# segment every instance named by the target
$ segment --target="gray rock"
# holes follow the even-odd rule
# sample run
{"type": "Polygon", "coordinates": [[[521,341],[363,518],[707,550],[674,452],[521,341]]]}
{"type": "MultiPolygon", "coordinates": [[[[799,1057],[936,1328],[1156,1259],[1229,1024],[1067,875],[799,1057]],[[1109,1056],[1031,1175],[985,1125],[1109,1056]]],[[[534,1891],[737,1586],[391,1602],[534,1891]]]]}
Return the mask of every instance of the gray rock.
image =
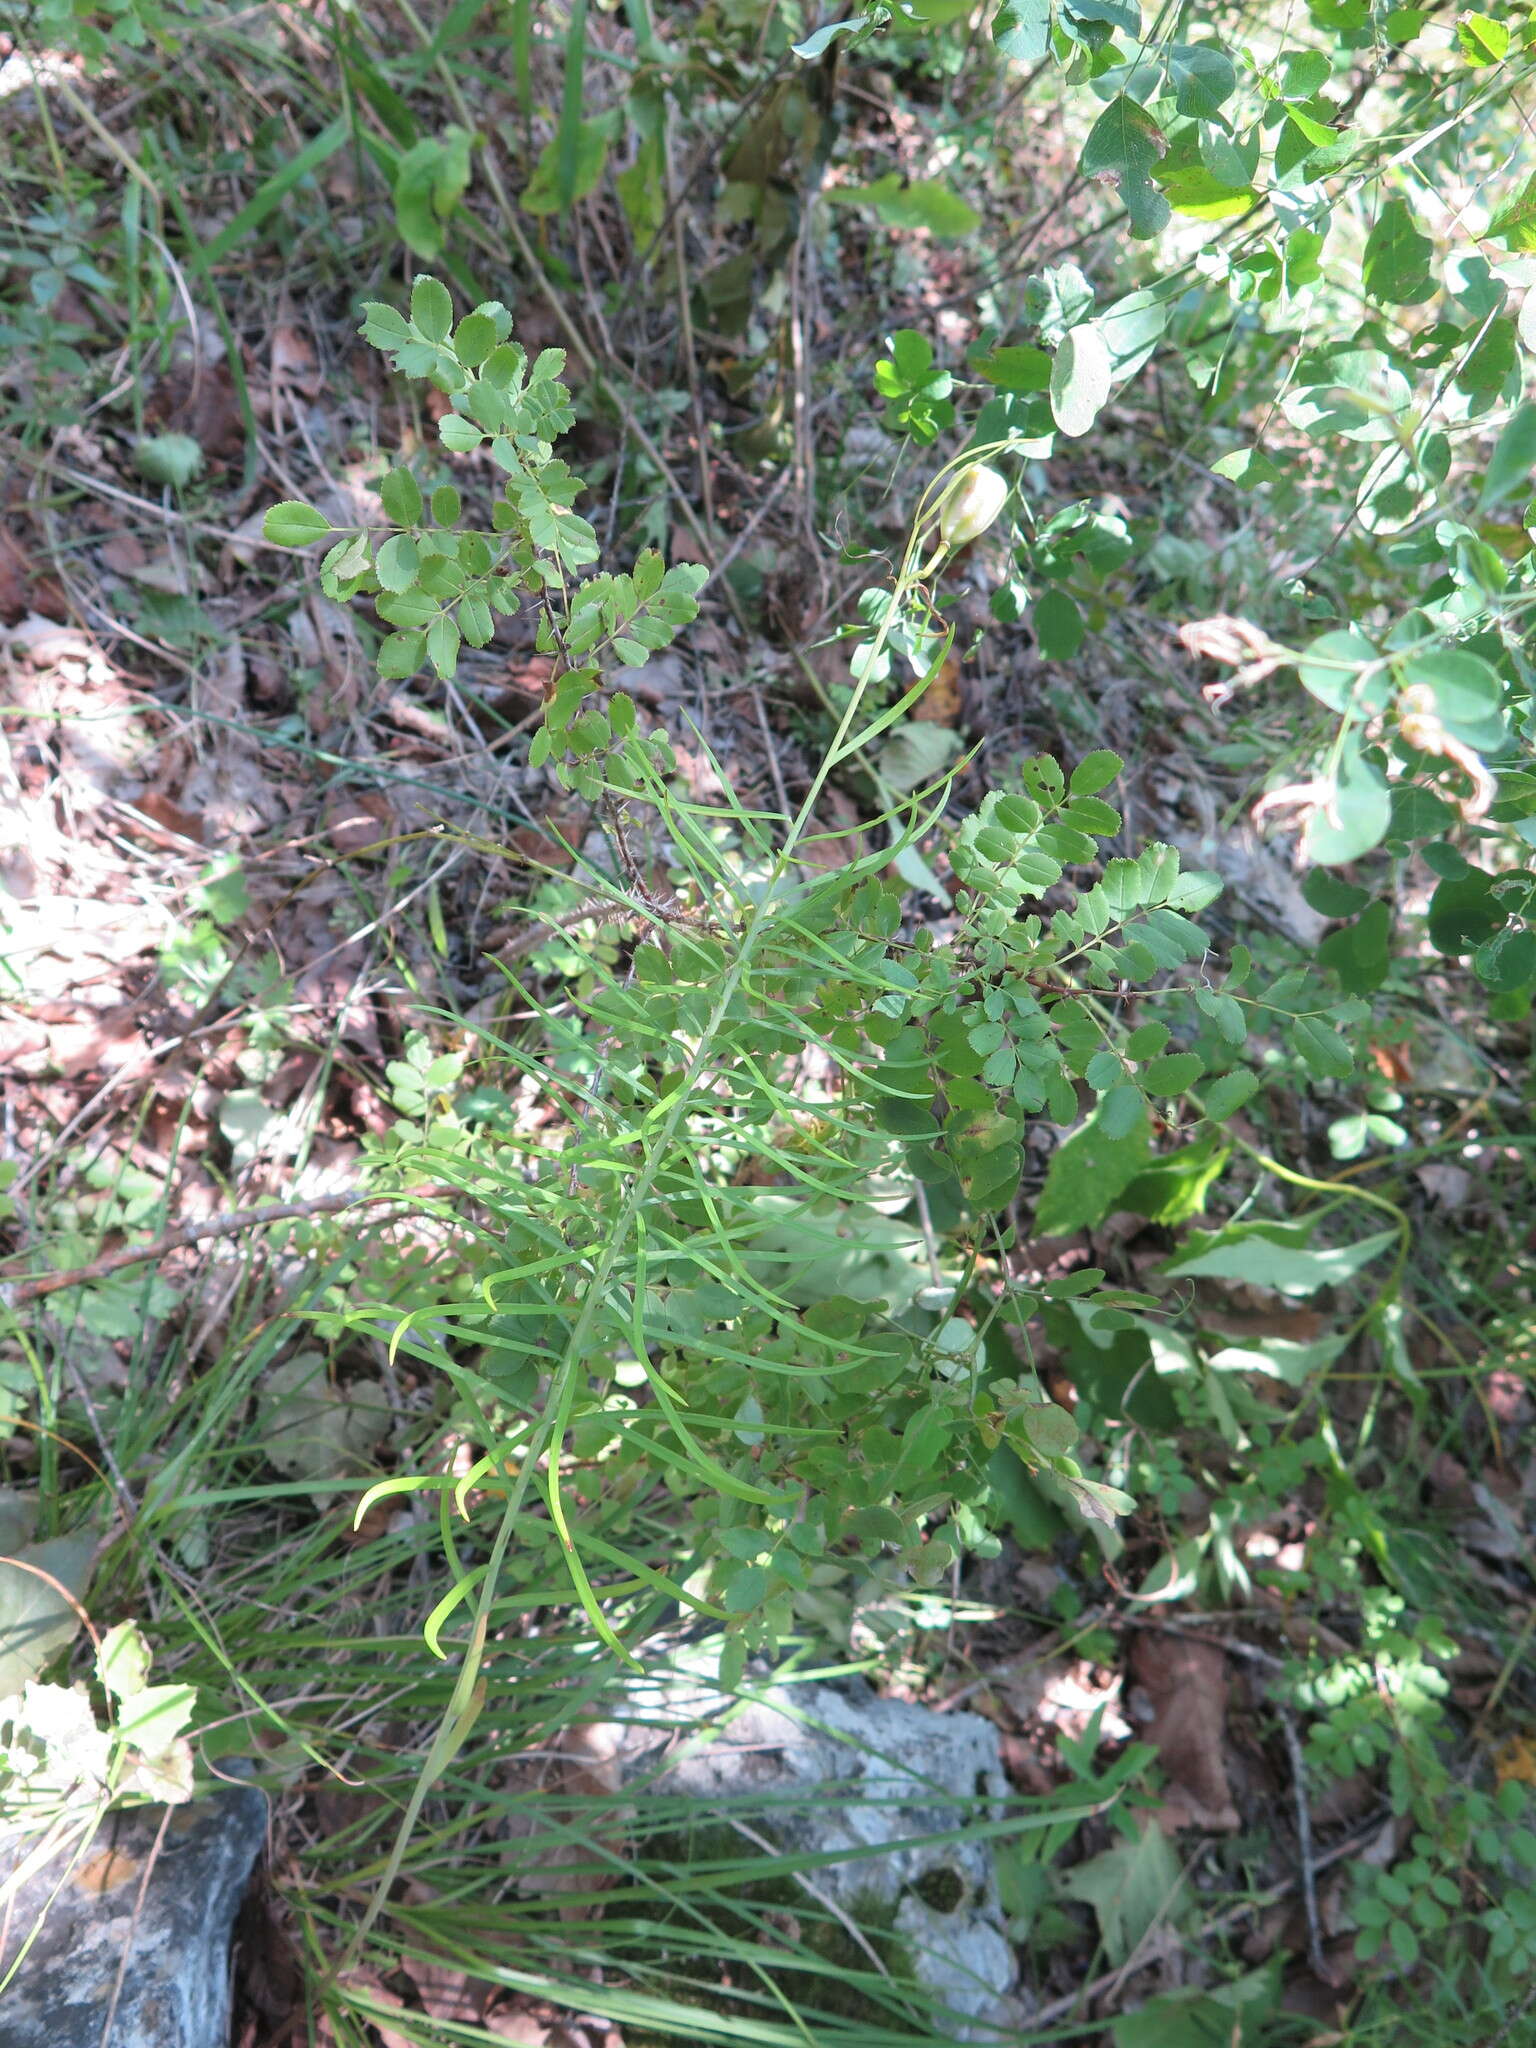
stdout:
{"type": "MultiPolygon", "coordinates": [[[[971,1713],[946,1714],[880,1697],[860,1681],[848,1686],[781,1684],[745,1706],[684,1682],[635,1687],[627,1697],[629,1711],[649,1723],[625,1728],[621,1756],[626,1784],[654,1795],[683,1795],[734,1834],[737,1851],[756,1842],[796,1856],[846,1853],[846,1859],[808,1868],[796,1881],[854,1928],[876,1928],[899,1949],[904,1973],[950,2009],[957,2041],[989,2037],[1016,1978],[1016,1958],[1004,1931],[990,1839],[973,1830],[997,1816],[1007,1789],[994,1727],[971,1713]]],[[[855,1938],[850,1963],[869,1968],[855,1938]]]]}
{"type": "MultiPolygon", "coordinates": [[[[37,1928],[16,1975],[0,1998],[0,2048],[227,2048],[230,2001],[230,1945],[234,1918],[264,1839],[267,1802],[253,1787],[234,1786],[211,1797],[172,1809],[157,1854],[154,1845],[167,1809],[158,1806],[110,1815],[72,1865],[68,1849],[23,1878],[0,1922],[4,1975],[37,1928]],[[103,2032],[122,1972],[109,2034],[103,2032]]],[[[8,1883],[36,1846],[37,1836],[0,1833],[0,1883],[8,1883]]]]}

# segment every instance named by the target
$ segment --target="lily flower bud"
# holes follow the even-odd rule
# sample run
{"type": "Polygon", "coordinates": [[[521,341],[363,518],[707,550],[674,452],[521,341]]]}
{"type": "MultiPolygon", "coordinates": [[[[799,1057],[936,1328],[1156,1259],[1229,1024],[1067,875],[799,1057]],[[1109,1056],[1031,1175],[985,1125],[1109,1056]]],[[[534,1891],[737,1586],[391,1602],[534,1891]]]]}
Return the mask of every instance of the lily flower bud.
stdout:
{"type": "Polygon", "coordinates": [[[940,538],[946,549],[954,551],[976,539],[996,521],[1008,496],[1009,486],[1004,477],[990,466],[977,463],[969,466],[961,473],[943,503],[940,514],[940,538]]]}

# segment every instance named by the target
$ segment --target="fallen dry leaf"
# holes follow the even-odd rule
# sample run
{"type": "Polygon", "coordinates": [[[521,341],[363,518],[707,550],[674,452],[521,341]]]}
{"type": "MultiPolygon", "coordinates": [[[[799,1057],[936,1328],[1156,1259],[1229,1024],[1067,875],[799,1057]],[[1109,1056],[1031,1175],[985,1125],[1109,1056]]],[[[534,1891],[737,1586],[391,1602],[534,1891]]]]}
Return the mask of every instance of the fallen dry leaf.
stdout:
{"type": "Polygon", "coordinates": [[[325,830],[338,853],[348,856],[370,853],[381,858],[396,827],[389,798],[380,790],[333,792],[326,802],[325,830]]]}
{"type": "Polygon", "coordinates": [[[245,429],[233,377],[226,363],[179,364],[155,386],[146,407],[146,419],[151,425],[192,436],[210,460],[226,460],[240,455],[245,443],[245,429]]]}
{"type": "Polygon", "coordinates": [[[1152,1704],[1152,1718],[1139,1732],[1157,1751],[1171,1790],[1158,1817],[1166,1833],[1190,1826],[1213,1832],[1236,1830],[1240,1820],[1232,1801],[1223,1754],[1228,1686],[1225,1654],[1217,1645],[1191,1641],[1159,1631],[1137,1635],[1131,1655],[1131,1673],[1152,1704]]]}
{"type": "Polygon", "coordinates": [[[323,383],[323,375],[318,366],[313,344],[305,334],[291,324],[279,324],[273,330],[270,354],[271,375],[274,383],[287,383],[308,399],[318,396],[323,383]]]}
{"type": "Polygon", "coordinates": [[[100,558],[103,566],[115,575],[133,575],[143,568],[148,558],[146,549],[136,534],[126,529],[120,529],[105,540],[100,549],[100,558]]]}
{"type": "Polygon", "coordinates": [[[1471,1174],[1466,1168],[1450,1162],[1429,1162],[1415,1169],[1415,1176],[1434,1201],[1454,1212],[1460,1208],[1471,1188],[1471,1174]]]}
{"type": "Polygon", "coordinates": [[[0,622],[13,625],[29,611],[31,578],[28,558],[20,543],[6,530],[0,528],[0,622]]]}
{"type": "Polygon", "coordinates": [[[830,872],[862,859],[867,850],[857,807],[847,793],[833,786],[824,790],[813,825],[817,828],[800,844],[800,853],[808,866],[830,872]]]}
{"type": "Polygon", "coordinates": [[[957,655],[952,654],[945,659],[938,672],[913,709],[911,715],[916,720],[952,726],[959,722],[961,711],[961,662],[957,655]]]}

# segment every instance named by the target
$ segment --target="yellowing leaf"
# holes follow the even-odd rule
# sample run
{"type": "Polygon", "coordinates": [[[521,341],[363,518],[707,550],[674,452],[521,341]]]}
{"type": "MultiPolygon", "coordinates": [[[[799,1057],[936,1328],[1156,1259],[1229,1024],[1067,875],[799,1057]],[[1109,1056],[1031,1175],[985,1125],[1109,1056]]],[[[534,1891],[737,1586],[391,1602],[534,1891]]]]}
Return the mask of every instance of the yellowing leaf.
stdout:
{"type": "Polygon", "coordinates": [[[978,211],[939,180],[929,179],[905,183],[892,171],[870,185],[830,188],[825,196],[838,203],[868,206],[886,226],[903,229],[925,229],[939,239],[958,239],[973,231],[982,221],[978,211]]]}

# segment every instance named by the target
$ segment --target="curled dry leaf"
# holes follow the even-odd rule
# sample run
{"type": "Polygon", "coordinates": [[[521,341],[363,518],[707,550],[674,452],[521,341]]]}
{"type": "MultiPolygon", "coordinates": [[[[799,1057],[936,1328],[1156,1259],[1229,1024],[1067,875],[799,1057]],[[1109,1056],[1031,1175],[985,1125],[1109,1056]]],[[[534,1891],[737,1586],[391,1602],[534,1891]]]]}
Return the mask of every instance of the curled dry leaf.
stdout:
{"type": "Polygon", "coordinates": [[[1228,1687],[1225,1655],[1217,1645],[1185,1640],[1159,1631],[1138,1635],[1131,1656],[1132,1675],[1149,1697],[1154,1713],[1140,1735],[1156,1748],[1171,1790],[1158,1818],[1166,1831],[1195,1826],[1210,1831],[1236,1830],[1240,1820],[1232,1801],[1223,1754],[1228,1687]]]}

